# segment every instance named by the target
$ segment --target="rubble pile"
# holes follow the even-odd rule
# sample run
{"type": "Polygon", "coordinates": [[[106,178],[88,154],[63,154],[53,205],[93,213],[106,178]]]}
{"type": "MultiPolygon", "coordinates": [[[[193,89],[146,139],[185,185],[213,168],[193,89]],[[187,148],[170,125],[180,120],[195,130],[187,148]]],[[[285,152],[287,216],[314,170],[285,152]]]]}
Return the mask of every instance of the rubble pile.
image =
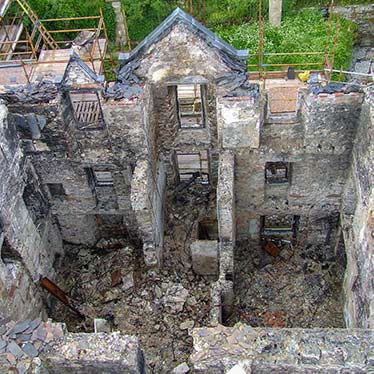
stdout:
{"type": "Polygon", "coordinates": [[[57,324],[49,322],[44,322],[40,318],[33,320],[27,320],[17,323],[13,321],[0,323],[0,369],[6,369],[10,372],[15,372],[21,374],[28,372],[33,372],[32,367],[36,363],[32,361],[39,355],[39,353],[50,345],[64,336],[64,329],[63,324],[57,324]]]}
{"type": "Polygon", "coordinates": [[[182,182],[175,191],[168,191],[168,196],[166,200],[168,203],[167,209],[165,237],[164,250],[164,258],[163,262],[165,267],[185,271],[192,267],[190,246],[193,241],[197,239],[198,222],[209,217],[216,218],[216,198],[215,191],[210,186],[200,185],[185,186],[182,182]]]}
{"type": "Polygon", "coordinates": [[[226,323],[231,325],[240,320],[254,327],[264,327],[333,328],[344,328],[342,289],[342,284],[344,273],[344,265],[332,257],[325,261],[320,261],[315,251],[308,252],[305,248],[293,247],[289,245],[285,245],[279,248],[279,254],[275,258],[263,248],[248,248],[243,242],[236,251],[236,262],[237,272],[235,278],[236,303],[232,318],[226,323]]]}
{"type": "Polygon", "coordinates": [[[85,321],[81,321],[65,306],[56,301],[51,311],[53,319],[66,322],[69,332],[93,332],[93,318],[102,318],[108,320],[113,331],[120,331],[125,334],[138,336],[150,366],[156,372],[165,372],[170,371],[187,360],[192,348],[192,340],[188,334],[190,328],[207,325],[209,316],[210,306],[209,280],[194,274],[192,270],[166,269],[158,271],[147,268],[132,247],[126,246],[119,248],[118,243],[101,243],[93,249],[81,246],[68,246],[58,285],[64,290],[87,317],[85,321]]]}

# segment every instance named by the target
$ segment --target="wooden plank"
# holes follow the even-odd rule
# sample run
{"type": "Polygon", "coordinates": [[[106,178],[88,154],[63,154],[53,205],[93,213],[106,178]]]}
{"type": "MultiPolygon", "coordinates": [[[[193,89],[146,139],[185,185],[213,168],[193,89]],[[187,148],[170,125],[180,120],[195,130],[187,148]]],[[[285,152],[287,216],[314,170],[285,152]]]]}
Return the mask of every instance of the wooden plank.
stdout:
{"type": "Polygon", "coordinates": [[[73,311],[80,317],[84,317],[84,315],[78,310],[76,306],[74,306],[67,296],[63,290],[62,290],[54,283],[46,277],[42,277],[40,280],[40,285],[60,301],[73,311]]]}

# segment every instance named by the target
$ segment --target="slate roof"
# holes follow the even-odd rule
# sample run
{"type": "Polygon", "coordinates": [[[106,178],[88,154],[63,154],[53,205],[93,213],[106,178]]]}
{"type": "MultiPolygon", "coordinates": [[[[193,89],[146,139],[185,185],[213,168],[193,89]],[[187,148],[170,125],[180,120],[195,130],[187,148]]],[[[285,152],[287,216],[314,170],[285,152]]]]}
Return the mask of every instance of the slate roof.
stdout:
{"type": "Polygon", "coordinates": [[[248,57],[248,50],[238,50],[233,47],[222,39],[180,8],[176,8],[163,22],[129,53],[122,53],[119,58],[126,63],[138,58],[152,45],[156,43],[169,33],[172,27],[180,21],[184,22],[189,28],[198,33],[200,37],[206,41],[210,45],[218,49],[233,58],[243,60],[248,57]]]}
{"type": "Polygon", "coordinates": [[[98,83],[102,83],[104,78],[101,76],[95,73],[80,57],[74,50],[72,47],[71,50],[70,59],[65,70],[64,77],[63,75],[62,82],[64,83],[68,77],[69,68],[74,61],[90,79],[94,82],[98,83]]]}

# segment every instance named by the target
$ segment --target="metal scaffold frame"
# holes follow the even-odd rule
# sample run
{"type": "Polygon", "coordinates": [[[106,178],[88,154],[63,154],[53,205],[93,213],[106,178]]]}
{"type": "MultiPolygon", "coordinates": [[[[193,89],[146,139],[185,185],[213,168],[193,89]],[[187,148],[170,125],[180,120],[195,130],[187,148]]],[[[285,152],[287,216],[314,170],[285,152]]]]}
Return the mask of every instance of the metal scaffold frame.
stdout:
{"type": "Polygon", "coordinates": [[[257,64],[248,64],[248,67],[257,67],[259,71],[253,71],[252,74],[258,74],[258,78],[263,79],[267,77],[277,77],[284,76],[285,72],[284,70],[274,70],[270,68],[278,68],[301,67],[310,70],[316,71],[325,74],[325,78],[330,81],[331,77],[331,72],[329,75],[328,71],[332,71],[334,63],[339,36],[340,22],[336,22],[334,32],[332,34],[334,5],[334,0],[332,0],[329,7],[328,34],[326,40],[326,46],[325,51],[295,52],[276,53],[264,51],[264,43],[266,24],[263,12],[263,0],[259,0],[258,15],[259,30],[258,34],[259,38],[258,45],[258,50],[256,54],[250,54],[249,57],[257,57],[257,64]],[[306,57],[305,62],[291,63],[267,63],[265,58],[273,56],[321,56],[321,62],[308,62],[306,57]],[[330,46],[333,36],[333,45],[332,52],[330,46]]]}
{"type": "Polygon", "coordinates": [[[94,32],[94,37],[92,43],[92,47],[86,56],[82,60],[89,63],[95,73],[102,74],[105,70],[105,63],[109,41],[102,11],[96,16],[75,17],[48,19],[39,19],[35,12],[32,10],[25,0],[9,0],[3,8],[0,17],[0,26],[3,36],[0,42],[0,68],[15,68],[22,69],[28,83],[31,81],[30,77],[32,68],[39,66],[51,64],[67,64],[67,59],[42,59],[38,58],[43,51],[69,49],[77,35],[82,32],[94,32]],[[19,14],[8,17],[6,14],[12,3],[16,3],[19,7],[19,14]],[[74,27],[74,24],[87,20],[94,22],[96,26],[92,27],[74,27]],[[22,31],[13,37],[9,34],[8,30],[12,30],[16,26],[22,28],[22,31]],[[58,27],[61,22],[68,22],[73,24],[72,28],[66,29],[58,27]],[[26,16],[31,21],[32,29],[28,28],[22,24],[26,16]],[[59,40],[55,36],[59,34],[70,35],[66,40],[59,40]],[[48,28],[49,24],[53,24],[53,29],[48,28]],[[104,39],[104,44],[99,42],[104,39]]]}

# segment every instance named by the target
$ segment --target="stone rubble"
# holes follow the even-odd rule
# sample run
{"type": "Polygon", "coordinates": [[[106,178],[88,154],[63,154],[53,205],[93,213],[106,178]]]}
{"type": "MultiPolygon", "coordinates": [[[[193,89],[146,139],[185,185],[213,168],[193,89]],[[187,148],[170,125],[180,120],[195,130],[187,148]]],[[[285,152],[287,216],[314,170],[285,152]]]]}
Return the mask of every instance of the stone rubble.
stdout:
{"type": "Polygon", "coordinates": [[[187,361],[192,349],[192,341],[188,334],[189,330],[195,326],[206,326],[209,322],[210,288],[210,280],[193,273],[191,269],[182,271],[180,261],[176,269],[165,268],[158,272],[145,266],[135,249],[120,240],[107,242],[101,241],[99,245],[92,248],[71,245],[67,250],[68,254],[62,265],[60,277],[56,283],[80,306],[87,316],[86,321],[79,321],[73,313],[58,301],[53,302],[51,313],[54,320],[66,322],[69,332],[92,332],[93,322],[99,318],[106,320],[112,331],[120,331],[125,334],[137,336],[151,369],[156,373],[169,373],[179,364],[187,361]]]}
{"type": "Polygon", "coordinates": [[[185,362],[183,362],[175,368],[173,369],[172,374],[184,374],[188,373],[190,369],[187,363],[185,362]]]}
{"type": "Polygon", "coordinates": [[[334,255],[328,248],[321,248],[320,253],[314,250],[310,252],[306,249],[298,246],[292,247],[288,244],[282,246],[279,256],[274,258],[262,248],[248,250],[246,243],[241,243],[236,252],[236,262],[238,271],[235,286],[236,300],[233,314],[226,324],[231,325],[240,321],[255,327],[263,327],[334,328],[341,328],[345,326],[343,314],[343,302],[341,294],[341,290],[344,272],[344,259],[334,255]]]}
{"type": "Polygon", "coordinates": [[[50,346],[53,342],[57,341],[63,337],[65,332],[64,324],[57,324],[50,322],[44,322],[40,318],[33,320],[26,320],[21,322],[17,322],[12,321],[0,323],[0,368],[6,369],[10,371],[15,371],[19,373],[23,373],[30,372],[33,361],[42,351],[50,346]]]}
{"type": "Polygon", "coordinates": [[[178,312],[182,311],[186,300],[188,295],[188,292],[182,285],[176,284],[167,289],[165,296],[163,300],[163,304],[167,307],[168,307],[174,312],[178,312]]]}

